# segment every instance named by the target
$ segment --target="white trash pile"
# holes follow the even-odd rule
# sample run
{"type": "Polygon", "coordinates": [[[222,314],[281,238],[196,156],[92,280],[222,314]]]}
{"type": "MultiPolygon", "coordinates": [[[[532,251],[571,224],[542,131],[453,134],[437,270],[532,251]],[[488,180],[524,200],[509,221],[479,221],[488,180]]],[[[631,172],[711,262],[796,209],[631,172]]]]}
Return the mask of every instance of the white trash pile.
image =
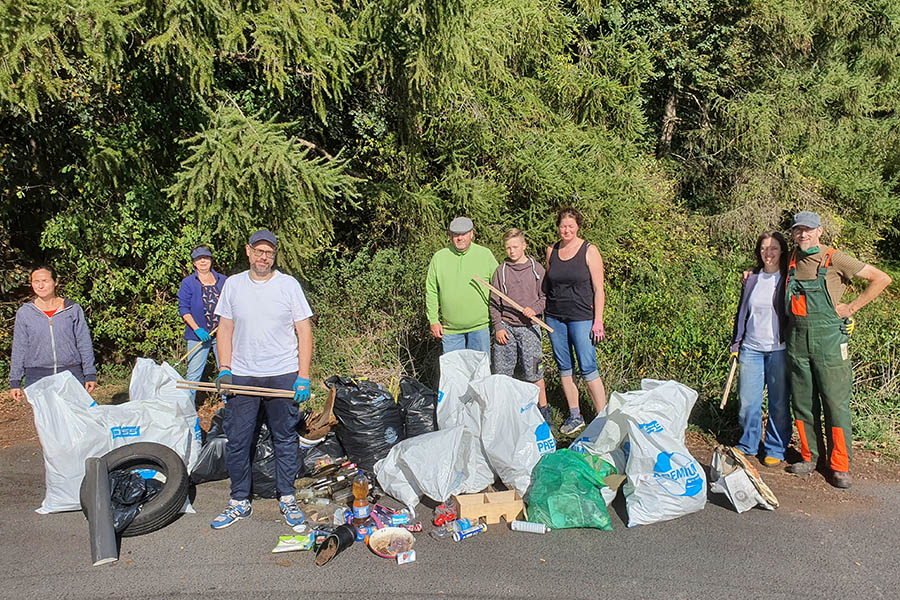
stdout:
{"type": "Polygon", "coordinates": [[[440,360],[441,372],[437,410],[438,431],[407,439],[396,444],[387,456],[375,465],[376,478],[383,490],[413,510],[423,495],[442,503],[455,494],[479,492],[494,482],[496,475],[507,486],[524,496],[530,486],[532,470],[543,454],[555,452],[556,443],[537,406],[538,387],[503,375],[490,375],[489,354],[471,350],[460,350],[443,355],[440,360]]]}
{"type": "Polygon", "coordinates": [[[74,376],[66,371],[40,380],[26,389],[26,396],[33,408],[36,427],[43,450],[45,469],[45,498],[36,512],[43,514],[81,509],[79,491],[85,472],[85,460],[90,457],[101,457],[114,448],[137,442],[155,442],[171,448],[182,458],[189,472],[200,451],[202,434],[196,410],[188,392],[176,388],[176,381],[182,378],[169,364],[158,365],[151,359],[139,358],[133,370],[129,387],[130,401],[119,405],[98,405],[74,376]]]}
{"type": "MultiPolygon", "coordinates": [[[[556,444],[537,407],[538,387],[501,375],[491,375],[487,353],[465,350],[442,355],[437,417],[439,430],[400,442],[375,467],[378,482],[386,492],[413,510],[422,495],[443,503],[454,494],[479,492],[492,483],[496,476],[527,499],[533,469],[543,455],[556,451],[556,444]]],[[[618,473],[627,475],[623,488],[631,527],[675,518],[703,509],[707,499],[706,477],[702,467],[685,447],[684,434],[697,392],[675,381],[646,380],[641,381],[641,390],[612,394],[608,405],[569,448],[583,454],[596,455],[615,466],[618,473]]],[[[602,493],[607,504],[612,502],[618,490],[604,486],[602,493]]]]}

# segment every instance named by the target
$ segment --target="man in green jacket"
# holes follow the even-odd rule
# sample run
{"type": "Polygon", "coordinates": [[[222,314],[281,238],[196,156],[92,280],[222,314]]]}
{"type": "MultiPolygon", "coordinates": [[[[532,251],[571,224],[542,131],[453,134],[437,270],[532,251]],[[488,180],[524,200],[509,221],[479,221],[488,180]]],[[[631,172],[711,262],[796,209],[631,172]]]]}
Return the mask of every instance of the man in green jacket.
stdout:
{"type": "Polygon", "coordinates": [[[430,262],[426,279],[426,310],[432,334],[442,341],[444,353],[462,349],[472,349],[489,353],[490,341],[488,300],[489,292],[471,279],[475,274],[489,282],[498,264],[494,256],[487,248],[473,243],[474,227],[472,220],[466,217],[457,217],[450,223],[449,230],[451,244],[435,253],[430,262]]]}

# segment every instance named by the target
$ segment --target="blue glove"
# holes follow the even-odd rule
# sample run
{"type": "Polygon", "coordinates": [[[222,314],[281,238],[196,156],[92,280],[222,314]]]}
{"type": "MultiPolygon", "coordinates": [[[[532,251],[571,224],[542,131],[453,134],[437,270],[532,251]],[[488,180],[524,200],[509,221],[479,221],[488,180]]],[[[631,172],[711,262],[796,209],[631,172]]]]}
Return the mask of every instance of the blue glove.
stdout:
{"type": "Polygon", "coordinates": [[[295,379],[292,389],[296,392],[295,393],[293,400],[299,404],[310,399],[310,379],[299,376],[295,379]]]}
{"type": "Polygon", "coordinates": [[[224,369],[220,371],[220,372],[215,381],[217,393],[223,394],[221,387],[222,384],[231,385],[233,382],[233,377],[232,372],[228,369],[224,369]]]}
{"type": "Polygon", "coordinates": [[[204,328],[200,327],[194,330],[195,335],[198,337],[201,342],[207,342],[211,340],[210,334],[204,328]]]}

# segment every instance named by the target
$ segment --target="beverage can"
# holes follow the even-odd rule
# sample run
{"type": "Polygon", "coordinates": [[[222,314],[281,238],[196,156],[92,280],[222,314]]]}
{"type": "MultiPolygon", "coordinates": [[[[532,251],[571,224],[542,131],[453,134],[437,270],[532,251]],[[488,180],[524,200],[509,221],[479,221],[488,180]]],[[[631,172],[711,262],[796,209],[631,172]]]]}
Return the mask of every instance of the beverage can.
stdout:
{"type": "Polygon", "coordinates": [[[462,540],[479,534],[487,530],[487,526],[484,524],[480,524],[465,530],[453,533],[453,540],[457,542],[462,540]]]}

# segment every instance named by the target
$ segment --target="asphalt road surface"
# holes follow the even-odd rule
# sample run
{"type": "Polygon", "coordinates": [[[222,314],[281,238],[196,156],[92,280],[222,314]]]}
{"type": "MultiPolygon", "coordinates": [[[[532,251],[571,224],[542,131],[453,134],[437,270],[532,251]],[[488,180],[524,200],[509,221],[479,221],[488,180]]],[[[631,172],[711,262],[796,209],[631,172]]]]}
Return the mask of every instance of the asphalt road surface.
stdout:
{"type": "Polygon", "coordinates": [[[614,531],[568,530],[541,535],[511,532],[502,525],[491,526],[486,534],[458,543],[435,540],[423,533],[416,536],[417,562],[403,566],[374,555],[358,543],[323,567],[315,567],[311,552],[269,553],[279,537],[292,532],[280,521],[275,500],[256,500],[253,517],[217,532],[207,525],[227,500],[227,481],[200,485],[195,501],[196,515],[186,515],[163,530],[145,536],[123,539],[119,562],[92,568],[87,523],[79,512],[39,516],[34,511],[43,497],[43,464],[39,446],[31,442],[0,450],[0,598],[275,598],[383,598],[395,600],[413,598],[572,598],[747,599],[899,598],[900,482],[881,479],[860,480],[848,492],[830,489],[817,474],[804,481],[779,472],[765,476],[783,505],[774,513],[758,509],[739,515],[725,505],[724,497],[712,494],[705,510],[673,521],[629,528],[621,493],[613,505],[614,531]]]}

